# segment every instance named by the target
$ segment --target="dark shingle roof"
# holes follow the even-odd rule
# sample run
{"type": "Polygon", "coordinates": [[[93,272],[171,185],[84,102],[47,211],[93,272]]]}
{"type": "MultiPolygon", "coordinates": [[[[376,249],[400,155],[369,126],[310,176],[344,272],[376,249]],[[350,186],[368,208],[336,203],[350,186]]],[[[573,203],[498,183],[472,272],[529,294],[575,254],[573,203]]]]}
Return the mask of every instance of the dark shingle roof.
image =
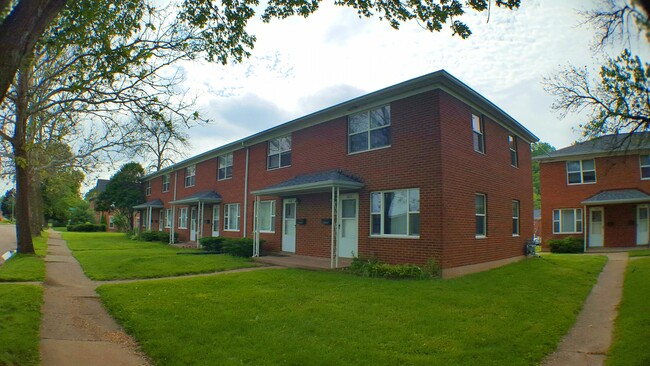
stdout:
{"type": "Polygon", "coordinates": [[[581,203],[587,205],[604,204],[629,203],[650,201],[650,195],[635,189],[623,189],[621,190],[610,190],[601,192],[583,201],[581,203]]]}
{"type": "Polygon", "coordinates": [[[291,179],[259,190],[251,193],[259,195],[270,194],[299,190],[319,189],[323,189],[328,187],[337,186],[345,188],[359,188],[363,186],[363,182],[349,174],[339,170],[331,170],[297,176],[291,179]]]}
{"type": "Polygon", "coordinates": [[[164,206],[163,202],[159,199],[154,199],[156,200],[149,201],[132,207],[135,209],[154,208],[160,208],[164,207],[164,206]]]}
{"type": "Polygon", "coordinates": [[[217,192],[213,191],[202,191],[183,198],[178,199],[170,202],[170,203],[175,204],[182,204],[202,202],[210,202],[212,203],[221,202],[222,198],[217,192]]]}
{"type": "Polygon", "coordinates": [[[587,155],[599,155],[613,153],[624,153],[642,150],[650,150],[650,132],[641,132],[631,134],[629,133],[606,135],[587,141],[582,142],[548,153],[548,154],[535,157],[534,160],[552,160],[556,158],[587,155]]]}

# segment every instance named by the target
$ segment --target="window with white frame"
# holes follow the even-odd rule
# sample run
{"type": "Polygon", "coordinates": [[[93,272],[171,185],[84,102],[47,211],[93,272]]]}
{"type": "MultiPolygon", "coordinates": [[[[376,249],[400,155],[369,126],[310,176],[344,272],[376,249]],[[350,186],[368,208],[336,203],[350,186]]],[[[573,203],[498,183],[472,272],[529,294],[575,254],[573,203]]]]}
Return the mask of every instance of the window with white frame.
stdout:
{"type": "Polygon", "coordinates": [[[487,202],[486,195],[477,193],[475,196],[475,208],[476,224],[476,228],[475,237],[487,237],[487,202]]]}
{"type": "Polygon", "coordinates": [[[362,112],[350,115],[348,118],[348,147],[349,153],[361,152],[386,147],[391,145],[391,127],[390,105],[386,105],[375,108],[362,112]]]}
{"type": "Polygon", "coordinates": [[[169,191],[170,181],[170,174],[166,174],[162,176],[162,192],[167,192],[169,191]]]}
{"type": "Polygon", "coordinates": [[[223,219],[224,225],[224,231],[239,231],[239,227],[240,209],[239,203],[232,204],[224,204],[224,215],[223,219]]]}
{"type": "Polygon", "coordinates": [[[484,129],[483,122],[480,116],[472,114],[473,143],[474,150],[478,152],[485,153],[484,129]]]}
{"type": "Polygon", "coordinates": [[[510,154],[511,164],[513,167],[518,167],[518,156],[517,141],[516,136],[512,135],[508,135],[508,139],[510,154]]]}
{"type": "Polygon", "coordinates": [[[260,232],[268,232],[270,233],[275,232],[275,201],[259,201],[258,211],[259,227],[260,232]]]}
{"type": "Polygon", "coordinates": [[[640,155],[640,161],[641,179],[650,179],[650,155],[640,155]]]}
{"type": "Polygon", "coordinates": [[[185,172],[185,187],[191,187],[195,185],[196,166],[194,165],[192,166],[186,167],[185,172]]]}
{"type": "Polygon", "coordinates": [[[520,232],[519,225],[519,218],[520,202],[517,200],[513,200],[512,203],[512,235],[515,236],[519,236],[520,232]]]}
{"type": "Polygon", "coordinates": [[[114,228],[114,218],[111,214],[111,216],[109,216],[109,228],[114,228]]]}
{"type": "Polygon", "coordinates": [[[561,209],[553,210],[553,233],[561,234],[578,233],[582,233],[583,229],[582,209],[577,208],[575,209],[561,209]]]}
{"type": "Polygon", "coordinates": [[[145,184],[145,195],[147,196],[151,195],[151,181],[146,181],[145,184]]]}
{"type": "Polygon", "coordinates": [[[232,178],[233,157],[233,153],[229,153],[218,157],[218,173],[217,180],[223,180],[232,178]]]}
{"type": "Polygon", "coordinates": [[[588,160],[582,160],[568,161],[566,162],[567,176],[567,180],[568,184],[577,184],[596,183],[596,177],[595,162],[593,158],[588,160]]]}
{"type": "Polygon", "coordinates": [[[169,208],[165,210],[165,228],[170,228],[172,225],[172,210],[173,209],[169,208]]]}
{"type": "Polygon", "coordinates": [[[184,207],[186,208],[180,208],[178,214],[178,228],[181,229],[187,229],[188,219],[188,208],[184,207]]]}
{"type": "Polygon", "coordinates": [[[371,235],[376,236],[404,236],[419,237],[420,233],[420,199],[419,188],[385,191],[371,192],[371,235]]]}
{"type": "Polygon", "coordinates": [[[275,169],[283,167],[291,166],[291,150],[292,146],[291,135],[285,136],[269,140],[268,146],[268,150],[267,169],[275,169]]]}

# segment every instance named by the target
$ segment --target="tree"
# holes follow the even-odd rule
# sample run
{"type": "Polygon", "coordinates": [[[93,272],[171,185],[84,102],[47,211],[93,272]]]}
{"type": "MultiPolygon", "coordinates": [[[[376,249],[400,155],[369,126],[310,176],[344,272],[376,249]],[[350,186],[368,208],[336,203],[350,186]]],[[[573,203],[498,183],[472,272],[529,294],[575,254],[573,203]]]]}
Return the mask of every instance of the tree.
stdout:
{"type": "Polygon", "coordinates": [[[13,221],[14,220],[15,200],[15,188],[10,188],[5,194],[2,198],[1,205],[0,209],[2,210],[3,216],[8,218],[13,221]]]}
{"type": "Polygon", "coordinates": [[[104,192],[100,193],[98,197],[95,209],[104,211],[111,210],[119,214],[127,217],[131,226],[133,220],[133,206],[140,204],[145,201],[145,196],[141,184],[141,180],[145,172],[140,164],[132,162],[123,165],[117,173],[112,176],[104,192]]]}
{"type": "MultiPolygon", "coordinates": [[[[534,190],[533,194],[534,200],[534,208],[540,208],[541,206],[540,176],[540,171],[539,162],[534,159],[532,163],[533,181],[533,186],[534,190]]],[[[531,156],[533,157],[545,155],[551,152],[556,150],[556,148],[548,143],[542,141],[531,144],[531,156]]]]}

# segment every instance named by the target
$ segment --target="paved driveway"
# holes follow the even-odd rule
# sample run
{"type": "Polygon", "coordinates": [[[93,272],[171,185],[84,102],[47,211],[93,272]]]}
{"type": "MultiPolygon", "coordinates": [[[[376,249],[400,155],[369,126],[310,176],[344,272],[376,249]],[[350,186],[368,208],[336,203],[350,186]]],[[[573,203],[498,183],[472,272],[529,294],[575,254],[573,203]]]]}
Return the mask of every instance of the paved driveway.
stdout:
{"type": "MultiPolygon", "coordinates": [[[[16,250],[16,231],[15,225],[0,225],[0,256],[10,250],[16,250]]],[[[0,265],[5,261],[0,257],[0,265]]]]}

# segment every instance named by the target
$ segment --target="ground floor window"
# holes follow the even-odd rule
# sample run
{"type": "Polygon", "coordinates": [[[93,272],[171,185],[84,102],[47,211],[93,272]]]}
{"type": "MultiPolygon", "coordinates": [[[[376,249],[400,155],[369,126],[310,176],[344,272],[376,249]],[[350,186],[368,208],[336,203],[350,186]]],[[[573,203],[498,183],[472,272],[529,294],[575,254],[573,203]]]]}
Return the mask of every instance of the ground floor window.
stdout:
{"type": "Polygon", "coordinates": [[[515,236],[519,236],[520,233],[519,228],[519,214],[520,204],[518,200],[513,200],[512,203],[512,235],[515,236]]]}
{"type": "Polygon", "coordinates": [[[475,237],[487,237],[487,200],[485,194],[475,194],[475,210],[476,224],[476,228],[475,237]]]}
{"type": "Polygon", "coordinates": [[[111,214],[111,216],[109,216],[109,228],[112,228],[110,229],[114,228],[114,218],[111,214]]]}
{"type": "Polygon", "coordinates": [[[258,208],[259,230],[262,232],[266,232],[271,233],[275,232],[275,201],[260,201],[258,208]]]}
{"type": "Polygon", "coordinates": [[[172,210],[171,208],[167,208],[165,212],[165,226],[166,228],[170,228],[172,225],[172,210]]]}
{"type": "Polygon", "coordinates": [[[179,211],[178,224],[178,228],[181,229],[187,229],[188,217],[188,208],[180,208],[179,211]]]}
{"type": "Polygon", "coordinates": [[[239,225],[240,211],[238,202],[233,204],[228,204],[224,205],[224,219],[223,217],[224,225],[224,231],[239,231],[239,225]]]}
{"type": "Polygon", "coordinates": [[[582,209],[576,208],[578,209],[561,209],[553,210],[553,233],[569,234],[570,233],[582,233],[583,229],[582,209]]]}
{"type": "Polygon", "coordinates": [[[419,188],[385,191],[371,192],[371,235],[376,236],[409,236],[418,237],[420,233],[420,201],[419,188]]]}

